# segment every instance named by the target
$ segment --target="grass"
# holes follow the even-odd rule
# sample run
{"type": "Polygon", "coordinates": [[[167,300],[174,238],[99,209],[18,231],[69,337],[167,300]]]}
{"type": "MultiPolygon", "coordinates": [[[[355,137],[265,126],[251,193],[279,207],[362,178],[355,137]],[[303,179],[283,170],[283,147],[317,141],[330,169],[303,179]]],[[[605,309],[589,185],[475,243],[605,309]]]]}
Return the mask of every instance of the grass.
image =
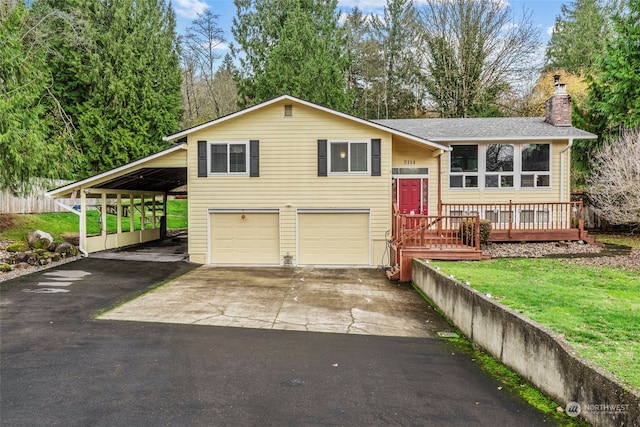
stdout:
{"type": "MultiPolygon", "coordinates": [[[[0,215],[0,239],[9,240],[22,240],[26,233],[35,229],[39,229],[52,235],[55,241],[62,241],[65,236],[77,236],[79,232],[79,217],[74,213],[63,213],[27,214],[6,214],[0,215]]],[[[187,228],[187,200],[167,200],[167,229],[187,228]]],[[[87,234],[97,234],[101,233],[100,212],[90,209],[87,213],[87,234]]],[[[117,217],[113,215],[107,215],[107,232],[117,232],[117,217]]],[[[129,218],[122,218],[122,231],[130,231],[130,223],[129,218]]],[[[134,229],[140,230],[140,214],[134,214],[134,229]]]]}
{"type": "Polygon", "coordinates": [[[634,273],[622,270],[592,266],[575,265],[559,259],[498,259],[490,261],[470,262],[432,262],[431,265],[440,267],[443,272],[454,275],[459,281],[470,282],[472,287],[482,292],[491,294],[493,298],[557,333],[564,334],[565,338],[583,356],[636,387],[640,387],[640,370],[636,369],[640,362],[640,278],[634,273]]]}

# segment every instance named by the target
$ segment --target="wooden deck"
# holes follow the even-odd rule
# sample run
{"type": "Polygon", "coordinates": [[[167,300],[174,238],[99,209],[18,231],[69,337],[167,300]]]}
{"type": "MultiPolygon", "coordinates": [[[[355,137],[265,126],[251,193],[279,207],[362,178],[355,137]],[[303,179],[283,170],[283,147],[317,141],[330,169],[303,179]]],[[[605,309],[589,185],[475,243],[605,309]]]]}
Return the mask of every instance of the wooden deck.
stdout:
{"type": "Polygon", "coordinates": [[[593,244],[594,240],[584,229],[582,202],[554,203],[537,203],[517,204],[512,202],[499,204],[451,204],[441,203],[439,209],[442,215],[431,216],[423,215],[406,215],[398,213],[397,205],[393,207],[393,216],[391,250],[391,268],[386,272],[390,280],[411,281],[411,261],[413,257],[438,260],[479,260],[489,258],[481,251],[479,232],[481,219],[490,221],[492,228],[489,242],[501,242],[572,241],[583,240],[593,244]],[[474,235],[462,235],[460,224],[464,221],[474,224],[474,235]]]}

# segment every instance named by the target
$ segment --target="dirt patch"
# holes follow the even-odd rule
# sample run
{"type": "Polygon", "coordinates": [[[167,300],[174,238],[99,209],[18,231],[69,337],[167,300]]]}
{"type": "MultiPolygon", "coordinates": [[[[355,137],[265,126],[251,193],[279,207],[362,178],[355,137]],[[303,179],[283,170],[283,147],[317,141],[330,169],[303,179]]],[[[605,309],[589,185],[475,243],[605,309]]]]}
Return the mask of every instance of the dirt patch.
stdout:
{"type": "Polygon", "coordinates": [[[0,232],[4,231],[6,229],[14,227],[15,223],[15,219],[14,215],[10,214],[0,214],[0,232]]]}

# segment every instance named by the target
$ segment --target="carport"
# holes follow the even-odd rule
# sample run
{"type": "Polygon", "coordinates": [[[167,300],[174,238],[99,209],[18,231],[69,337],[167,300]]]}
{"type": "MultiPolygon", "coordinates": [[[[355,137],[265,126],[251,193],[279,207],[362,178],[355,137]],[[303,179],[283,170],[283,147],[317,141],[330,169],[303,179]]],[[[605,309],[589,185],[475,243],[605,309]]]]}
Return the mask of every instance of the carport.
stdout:
{"type": "Polygon", "coordinates": [[[185,195],[187,191],[176,191],[187,183],[187,155],[186,144],[179,144],[158,153],[86,179],[74,182],[47,192],[46,196],[56,199],[66,199],[67,203],[60,205],[79,216],[80,248],[86,253],[90,253],[161,239],[166,231],[166,203],[168,195],[185,195]],[[100,213],[101,230],[99,234],[91,236],[87,234],[87,212],[91,209],[97,209],[100,213]],[[116,232],[107,232],[107,214],[115,215],[117,227],[116,232]]]}

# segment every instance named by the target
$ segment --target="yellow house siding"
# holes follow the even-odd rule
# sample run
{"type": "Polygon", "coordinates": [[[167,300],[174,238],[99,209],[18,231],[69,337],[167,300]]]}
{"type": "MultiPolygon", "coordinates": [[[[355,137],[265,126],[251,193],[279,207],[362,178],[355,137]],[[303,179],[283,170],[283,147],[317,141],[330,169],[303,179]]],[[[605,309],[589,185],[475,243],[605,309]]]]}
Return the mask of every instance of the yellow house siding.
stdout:
{"type": "Polygon", "coordinates": [[[392,168],[420,168],[427,167],[429,170],[428,181],[428,215],[437,215],[438,193],[438,157],[433,156],[434,150],[429,147],[415,143],[404,141],[398,138],[394,140],[393,149],[392,168]]]}
{"type": "MultiPolygon", "coordinates": [[[[443,202],[448,203],[506,203],[510,201],[517,203],[552,202],[560,202],[562,193],[564,192],[564,201],[568,201],[570,186],[569,168],[570,160],[568,155],[564,167],[564,177],[561,177],[561,151],[567,147],[567,141],[529,141],[525,142],[515,141],[511,144],[517,145],[536,143],[549,143],[551,151],[550,176],[550,188],[522,188],[516,187],[508,189],[479,188],[473,189],[449,189],[450,154],[446,152],[442,157],[442,190],[443,202]]],[[[483,154],[482,148],[492,142],[479,142],[479,157],[483,154]]],[[[479,170],[478,175],[483,175],[483,170],[479,170]]],[[[517,167],[513,174],[519,174],[517,167]]],[[[517,149],[515,155],[520,155],[517,149]]],[[[506,144],[510,142],[499,141],[506,144]]]]}
{"type": "Polygon", "coordinates": [[[391,137],[389,133],[303,105],[287,101],[272,104],[252,112],[211,126],[188,135],[189,187],[189,251],[192,262],[207,262],[207,222],[208,208],[226,208],[230,209],[257,208],[280,209],[281,239],[281,254],[295,256],[296,250],[296,209],[315,208],[366,208],[371,210],[372,243],[374,260],[378,260],[384,251],[385,233],[389,229],[390,207],[390,179],[391,137]],[[317,139],[361,141],[369,141],[374,138],[381,138],[381,163],[382,176],[358,175],[332,175],[325,177],[317,177],[317,139]],[[197,177],[197,144],[199,140],[210,141],[240,141],[259,140],[260,177],[220,176],[197,177]],[[284,117],[284,104],[293,104],[293,117],[284,117]]]}

